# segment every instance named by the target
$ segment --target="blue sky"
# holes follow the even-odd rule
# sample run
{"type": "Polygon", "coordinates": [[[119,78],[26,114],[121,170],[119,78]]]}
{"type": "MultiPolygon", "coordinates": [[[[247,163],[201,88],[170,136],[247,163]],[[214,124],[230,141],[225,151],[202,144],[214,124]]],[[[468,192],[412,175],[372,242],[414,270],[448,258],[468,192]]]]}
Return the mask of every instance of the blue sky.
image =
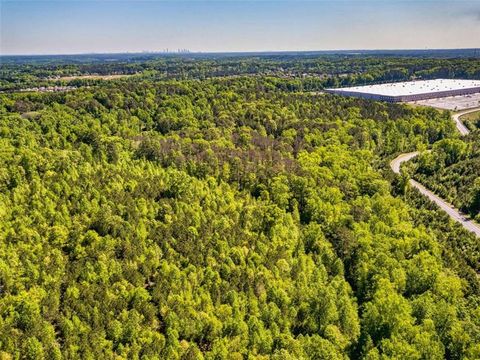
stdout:
{"type": "Polygon", "coordinates": [[[143,51],[185,48],[194,51],[258,51],[291,50],[368,49],[437,48],[463,48],[480,47],[480,0],[441,0],[419,1],[373,0],[301,1],[297,0],[271,1],[151,1],[113,0],[81,1],[66,0],[44,1],[0,0],[0,54],[34,54],[143,51]]]}

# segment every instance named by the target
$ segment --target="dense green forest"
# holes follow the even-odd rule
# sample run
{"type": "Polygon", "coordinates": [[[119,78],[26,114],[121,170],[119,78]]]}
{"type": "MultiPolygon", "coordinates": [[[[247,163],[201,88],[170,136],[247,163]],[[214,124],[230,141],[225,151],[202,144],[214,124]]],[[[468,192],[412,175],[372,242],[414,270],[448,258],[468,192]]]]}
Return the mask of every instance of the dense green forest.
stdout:
{"type": "Polygon", "coordinates": [[[461,145],[448,112],[309,93],[309,80],[262,76],[247,76],[156,80],[154,76],[110,81],[99,81],[73,91],[53,93],[0,93],[0,359],[472,359],[480,359],[480,299],[478,242],[405,186],[405,180],[386,171],[388,161],[397,154],[434,145],[434,149],[459,148],[458,157],[445,159],[445,166],[477,153],[475,145],[461,145]]]}
{"type": "MultiPolygon", "coordinates": [[[[476,130],[464,139],[453,139],[443,140],[434,145],[432,151],[421,154],[418,159],[411,163],[409,171],[413,176],[460,209],[470,215],[480,222],[480,137],[479,139],[480,131],[476,130]]],[[[470,124],[478,123],[473,116],[470,124]]]]}
{"type": "Polygon", "coordinates": [[[33,87],[57,85],[82,86],[98,84],[102,82],[94,79],[72,79],[67,77],[95,74],[100,75],[120,74],[135,75],[136,80],[199,79],[203,80],[211,77],[262,76],[274,76],[292,80],[287,86],[292,89],[307,91],[315,91],[323,88],[417,79],[454,78],[480,79],[480,66],[476,50],[452,51],[384,52],[368,52],[357,54],[349,52],[339,53],[296,53],[245,55],[221,54],[212,55],[192,54],[176,55],[132,54],[49,56],[13,57],[2,57],[2,66],[0,66],[0,91],[9,91],[33,87]]]}

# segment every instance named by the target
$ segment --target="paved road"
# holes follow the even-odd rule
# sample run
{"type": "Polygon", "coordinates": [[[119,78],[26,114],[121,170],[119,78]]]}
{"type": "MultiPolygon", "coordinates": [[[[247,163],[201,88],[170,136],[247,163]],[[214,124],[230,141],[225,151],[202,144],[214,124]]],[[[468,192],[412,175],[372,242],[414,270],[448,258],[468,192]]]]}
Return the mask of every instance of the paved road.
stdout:
{"type": "Polygon", "coordinates": [[[427,189],[420,183],[410,178],[410,184],[419,190],[423,194],[429,198],[430,200],[434,202],[454,220],[458,222],[466,229],[474,233],[478,237],[480,237],[480,225],[470,220],[468,216],[456,209],[450,204],[427,189]]]}
{"type": "Polygon", "coordinates": [[[480,109],[480,108],[474,108],[476,109],[472,109],[464,111],[463,111],[453,114],[453,120],[455,121],[457,128],[461,134],[463,136],[468,135],[470,132],[466,126],[464,125],[460,119],[461,116],[469,113],[479,111],[480,109]]]}
{"type": "Polygon", "coordinates": [[[399,155],[398,157],[391,161],[390,166],[394,173],[399,174],[400,174],[400,168],[402,163],[410,160],[418,155],[419,153],[417,150],[416,152],[406,153],[399,155]]]}
{"type": "MultiPolygon", "coordinates": [[[[432,201],[437,204],[437,206],[447,213],[451,218],[461,224],[466,229],[474,233],[478,237],[480,237],[480,225],[469,219],[467,215],[456,209],[449,203],[436,195],[425,187],[420,183],[410,178],[410,184],[417,189],[424,195],[428,197],[432,201]]],[[[419,153],[418,151],[409,153],[401,154],[390,163],[390,166],[395,173],[399,174],[401,165],[404,162],[408,161],[417,156],[419,153]]],[[[453,117],[456,123],[458,129],[462,135],[468,135],[470,131],[466,128],[459,118],[460,116],[470,112],[477,111],[478,109],[470,110],[454,114],[453,117]]]]}

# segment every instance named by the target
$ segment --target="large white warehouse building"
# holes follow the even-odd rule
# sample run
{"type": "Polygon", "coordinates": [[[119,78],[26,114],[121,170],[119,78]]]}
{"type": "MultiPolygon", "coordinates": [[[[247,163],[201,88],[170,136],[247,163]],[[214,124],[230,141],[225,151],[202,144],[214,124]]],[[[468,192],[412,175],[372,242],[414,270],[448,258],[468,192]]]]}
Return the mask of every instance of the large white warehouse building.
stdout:
{"type": "Polygon", "coordinates": [[[437,79],[433,80],[423,80],[381,84],[332,89],[326,89],[326,92],[346,96],[350,96],[390,102],[402,102],[413,101],[437,98],[461,95],[467,95],[476,93],[480,93],[480,80],[443,79],[437,79]]]}

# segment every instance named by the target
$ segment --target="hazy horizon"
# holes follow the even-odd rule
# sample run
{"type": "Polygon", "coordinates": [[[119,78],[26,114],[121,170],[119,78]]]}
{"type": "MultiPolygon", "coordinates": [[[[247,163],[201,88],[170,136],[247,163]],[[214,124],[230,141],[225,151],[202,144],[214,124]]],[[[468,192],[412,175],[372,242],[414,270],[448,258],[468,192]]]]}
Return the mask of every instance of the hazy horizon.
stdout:
{"type": "Polygon", "coordinates": [[[474,49],[480,46],[480,2],[455,0],[421,1],[295,1],[249,1],[245,2],[227,1],[90,1],[18,1],[0,0],[1,31],[0,38],[0,54],[5,55],[59,55],[80,54],[161,52],[165,50],[187,49],[193,52],[212,53],[251,52],[339,51],[374,50],[474,49]]]}
{"type": "Polygon", "coordinates": [[[0,57],[3,56],[7,57],[12,56],[62,56],[101,55],[130,54],[134,55],[141,54],[145,54],[176,55],[199,55],[203,54],[207,55],[224,54],[284,54],[307,53],[332,53],[355,52],[370,52],[411,51],[432,51],[465,50],[480,51],[480,47],[464,48],[459,48],[453,47],[451,48],[426,48],[422,49],[414,48],[394,48],[388,49],[384,48],[372,49],[329,49],[307,50],[300,49],[296,50],[272,50],[250,51],[202,51],[178,52],[173,50],[168,52],[143,50],[144,51],[127,51],[97,52],[83,52],[61,53],[39,53],[9,54],[4,54],[0,53],[0,57]]]}

